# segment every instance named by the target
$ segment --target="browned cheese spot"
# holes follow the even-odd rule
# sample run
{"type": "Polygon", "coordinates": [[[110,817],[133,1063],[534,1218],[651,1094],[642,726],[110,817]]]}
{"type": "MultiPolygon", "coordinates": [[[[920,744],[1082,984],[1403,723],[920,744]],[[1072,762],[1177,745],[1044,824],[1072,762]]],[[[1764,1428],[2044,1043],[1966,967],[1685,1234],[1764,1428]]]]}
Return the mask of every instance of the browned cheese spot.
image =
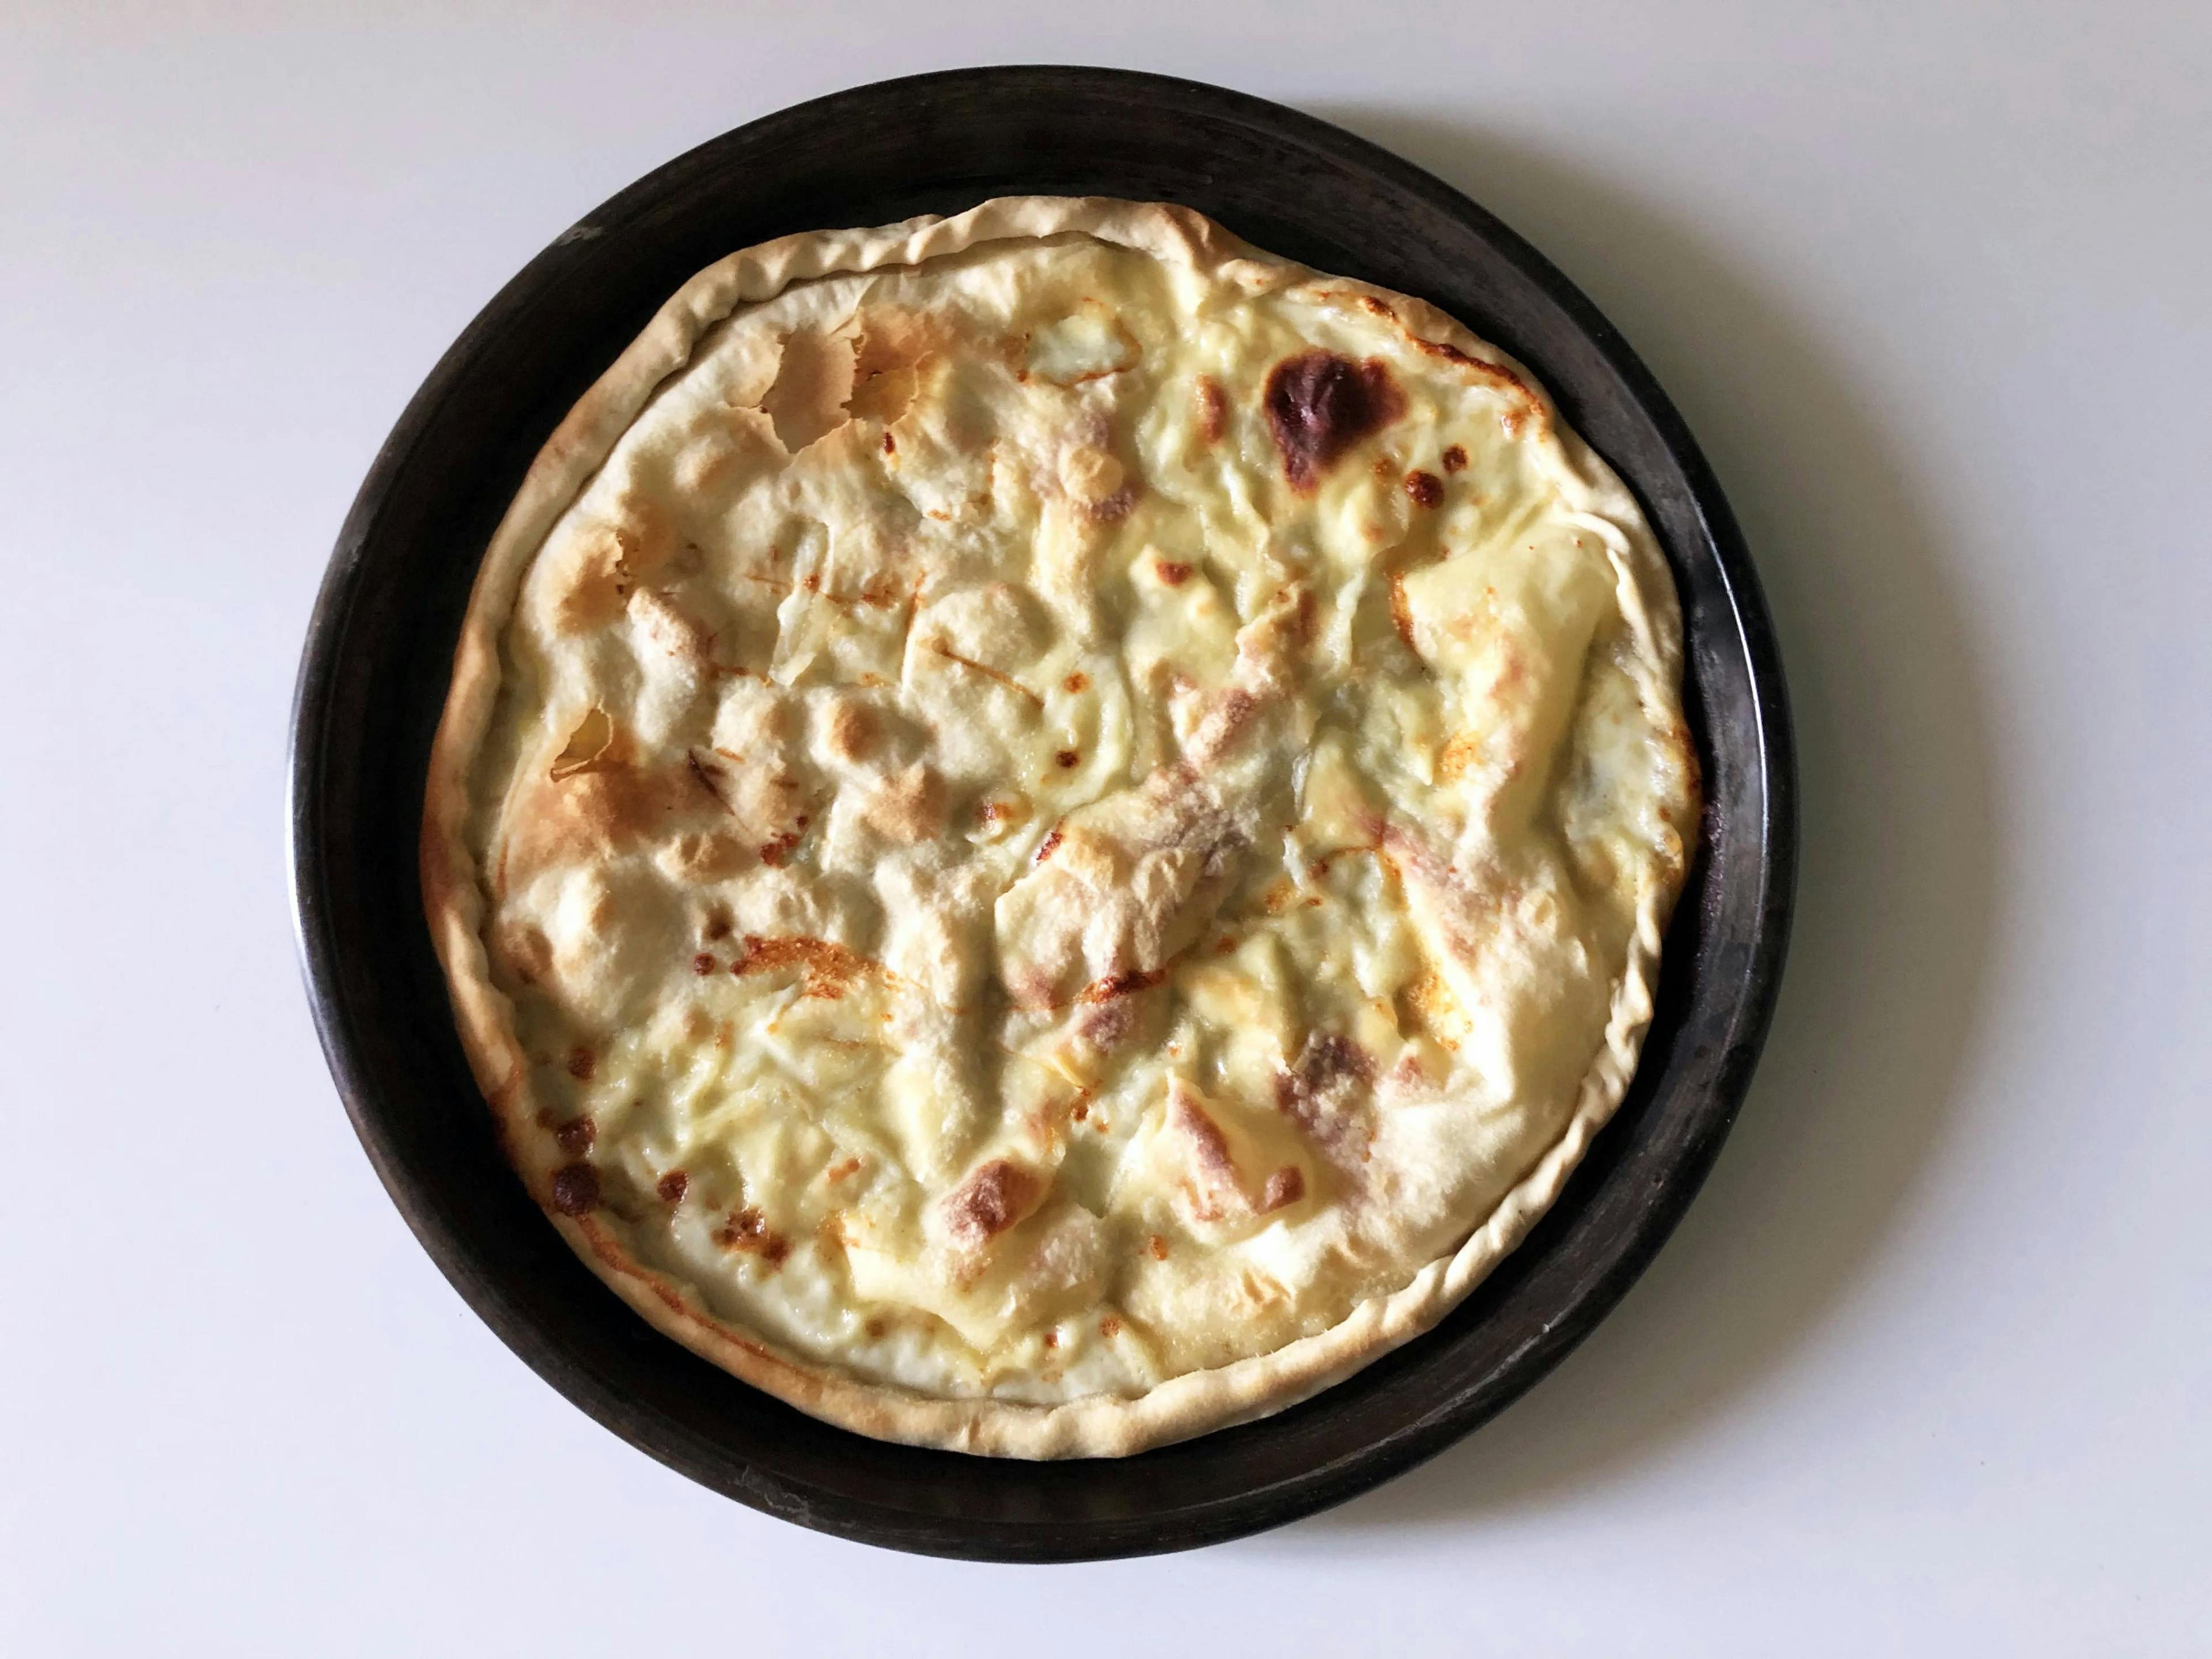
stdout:
{"type": "Polygon", "coordinates": [[[1419,1088],[1427,1084],[1429,1080],[1417,1053],[1408,1048],[1390,1073],[1390,1081],[1400,1089],[1419,1088]]]}
{"type": "Polygon", "coordinates": [[[1126,1039],[1134,1028],[1137,1018],[1130,1002],[1126,999],[1091,1007],[1079,1023],[1079,1032],[1084,1039],[1101,1049],[1110,1049],[1126,1039]]]}
{"type": "Polygon", "coordinates": [[[551,1191],[554,1206],[560,1212],[572,1217],[581,1216],[598,1206],[600,1196],[600,1182],[596,1170],[588,1164],[579,1161],[562,1167],[553,1176],[551,1191]]]}
{"type": "Polygon", "coordinates": [[[839,701],[831,709],[826,738],[832,754],[846,761],[861,761],[875,750],[881,734],[880,723],[875,711],[864,702],[851,699],[839,701]]]}
{"type": "Polygon", "coordinates": [[[1442,464],[1447,472],[1455,474],[1463,470],[1467,466],[1468,459],[1465,449],[1461,446],[1455,444],[1448,447],[1443,452],[1441,459],[1442,464]]]}
{"type": "Polygon", "coordinates": [[[593,1076],[597,1059],[591,1048],[586,1045],[579,1044],[572,1048],[567,1058],[566,1067],[571,1076],[580,1081],[589,1081],[593,1076]]]}
{"type": "Polygon", "coordinates": [[[693,957],[691,965],[694,975],[704,977],[713,973],[716,965],[715,959],[710,953],[700,952],[693,957]]]}
{"type": "Polygon", "coordinates": [[[559,1146],[572,1158],[581,1158],[593,1145],[596,1136],[596,1123],[588,1113],[557,1126],[554,1130],[554,1137],[559,1146]]]}
{"type": "Polygon", "coordinates": [[[1080,672],[1069,673],[1063,683],[1065,690],[1071,694],[1078,694],[1087,689],[1090,683],[1086,675],[1080,672]]]}
{"type": "Polygon", "coordinates": [[[1227,416],[1227,399],[1220,385],[1210,376],[1201,374],[1196,380],[1196,393],[1199,408],[1200,428],[1203,438],[1209,443],[1218,441],[1225,430],[1227,416]]]}
{"type": "Polygon", "coordinates": [[[1404,590],[1402,572],[1392,571],[1389,580],[1389,605],[1395,629],[1409,651],[1415,651],[1413,619],[1409,603],[1404,590]]]}
{"type": "Polygon", "coordinates": [[[1404,484],[1407,495],[1417,506],[1432,510],[1441,503],[1443,493],[1443,482],[1433,474],[1416,469],[1407,475],[1404,484]]]}
{"type": "Polygon", "coordinates": [[[1163,582],[1171,586],[1179,586],[1188,580],[1192,574],[1192,566],[1188,562],[1170,561],[1161,561],[1155,563],[1156,573],[1163,582]]]}
{"type": "Polygon", "coordinates": [[[1349,1037],[1338,1033],[1320,1033],[1310,1038],[1302,1054],[1297,1074],[1297,1085],[1310,1097],[1324,1093],[1343,1080],[1366,1083],[1373,1078],[1373,1060],[1364,1049],[1349,1037]]]}
{"type": "Polygon", "coordinates": [[[1378,358],[1361,363],[1333,353],[1313,350],[1286,358],[1274,367],[1265,383],[1262,401],[1273,438],[1281,456],[1286,478],[1296,491],[1309,494],[1348,449],[1404,414],[1405,400],[1385,364],[1378,358]]]}
{"type": "Polygon", "coordinates": [[[1101,1337],[1110,1340],[1118,1335],[1123,1328],[1121,1321],[1115,1316],[1108,1315],[1101,1316],[1098,1328],[1101,1337]]]}
{"type": "Polygon", "coordinates": [[[788,862],[790,856],[800,840],[800,836],[795,831],[784,831],[759,848],[759,856],[762,863],[771,867],[781,867],[788,862]]]}
{"type": "Polygon", "coordinates": [[[1157,1234],[1148,1237],[1147,1246],[1150,1254],[1158,1261],[1165,1261],[1169,1254],[1167,1243],[1164,1237],[1157,1234]]]}
{"type": "Polygon", "coordinates": [[[1462,777],[1480,761],[1488,746],[1487,737],[1479,730],[1456,732],[1449,738],[1438,754],[1437,768],[1437,777],[1445,781],[1452,781],[1462,777]]]}
{"type": "Polygon", "coordinates": [[[1040,864],[1045,862],[1062,842],[1063,836],[1061,830],[1055,826],[1045,837],[1039,846],[1034,857],[1034,863],[1040,864]]]}
{"type": "Polygon", "coordinates": [[[1042,1337],[1043,1346],[1048,1349],[1057,1349],[1060,1340],[1058,1331],[1048,1330],[1042,1337]]]}
{"type": "Polygon", "coordinates": [[[665,1173],[657,1181],[655,1191],[664,1202],[672,1205],[680,1203],[687,1192],[689,1182],[688,1172],[678,1168],[665,1173]]]}
{"type": "Polygon", "coordinates": [[[550,940],[541,929],[531,925],[510,921],[501,925],[494,940],[498,954],[511,975],[523,984],[534,984],[551,971],[552,951],[550,940]]]}
{"type": "Polygon", "coordinates": [[[1303,1174],[1297,1167],[1286,1165],[1276,1170],[1265,1183],[1259,1208],[1263,1214],[1297,1202],[1304,1197],[1305,1189],[1303,1174]]]}
{"type": "Polygon", "coordinates": [[[911,845],[937,835],[944,824],[946,791],[942,777],[932,769],[919,763],[883,781],[870,799],[862,814],[866,822],[878,832],[892,840],[911,845]]]}
{"type": "Polygon", "coordinates": [[[878,963],[834,942],[803,936],[769,938],[749,934],[744,937],[744,953],[732,963],[732,972],[740,976],[796,968],[805,975],[805,996],[830,1000],[840,998],[848,982],[866,972],[891,977],[878,963]]]}
{"type": "Polygon", "coordinates": [[[724,1248],[758,1255],[771,1267],[777,1267],[788,1256],[791,1246],[787,1239],[769,1227],[760,1210],[749,1205],[732,1213],[725,1225],[714,1233],[714,1241],[724,1248]]]}
{"type": "Polygon", "coordinates": [[[1062,769],[1072,769],[1079,764],[1080,760],[1079,751],[1073,749],[1064,749],[1055,752],[1054,763],[1062,769]]]}
{"type": "Polygon", "coordinates": [[[1371,1084],[1375,1075],[1374,1058],[1350,1038],[1339,1033],[1318,1032],[1310,1037],[1293,1070],[1276,1075],[1276,1106],[1299,1126],[1335,1167],[1350,1172],[1365,1160],[1367,1133],[1349,1109],[1354,1090],[1371,1084]]]}
{"type": "Polygon", "coordinates": [[[1130,970],[1103,977],[1089,985],[1079,994],[1079,1000],[1086,1004],[1100,1004],[1148,989],[1164,981],[1169,975],[1166,968],[1152,970],[1130,970]]]}
{"type": "Polygon", "coordinates": [[[1042,1196],[1043,1186],[1037,1175],[1021,1166],[1002,1158],[990,1160],[979,1166],[943,1200],[947,1231],[957,1243],[972,1249],[1006,1231],[1028,1215],[1042,1196]]]}
{"type": "MultiPolygon", "coordinates": [[[[1185,1096],[1174,1096],[1171,1108],[1175,1126],[1191,1143],[1194,1159],[1208,1177],[1227,1183],[1234,1183],[1237,1173],[1226,1138],[1212,1118],[1185,1096]]],[[[1215,1218],[1210,1206],[1200,1212],[1205,1218],[1215,1218]]]]}

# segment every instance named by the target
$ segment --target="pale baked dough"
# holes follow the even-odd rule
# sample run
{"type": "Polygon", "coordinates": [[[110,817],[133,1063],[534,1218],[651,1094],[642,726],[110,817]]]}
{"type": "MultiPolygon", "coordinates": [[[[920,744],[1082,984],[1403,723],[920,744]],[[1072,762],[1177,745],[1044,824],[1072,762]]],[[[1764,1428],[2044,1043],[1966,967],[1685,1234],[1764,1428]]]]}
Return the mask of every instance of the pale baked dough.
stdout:
{"type": "Polygon", "coordinates": [[[653,1325],[749,1381],[830,1422],[897,1440],[1024,1457],[1121,1455],[1281,1408],[1433,1325],[1548,1206],[1625,1090],[1648,1018],[1662,929],[1682,880],[1698,786],[1680,710],[1679,610],[1639,509],[1521,368],[1427,305],[1261,254],[1188,210],[1105,200],[1014,198],[950,219],[787,238],[728,257],[686,284],[555,432],[497,530],[475,583],[428,784],[422,881],[462,1036],[516,1168],[586,1261],[653,1325]]]}

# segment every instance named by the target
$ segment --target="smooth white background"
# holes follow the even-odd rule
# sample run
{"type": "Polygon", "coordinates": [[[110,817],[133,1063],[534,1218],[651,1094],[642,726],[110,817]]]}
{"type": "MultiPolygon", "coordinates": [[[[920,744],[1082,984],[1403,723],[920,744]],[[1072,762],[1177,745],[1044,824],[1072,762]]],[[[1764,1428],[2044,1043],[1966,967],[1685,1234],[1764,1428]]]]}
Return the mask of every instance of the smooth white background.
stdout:
{"type": "Polygon", "coordinates": [[[0,1315],[0,1648],[9,1653],[2185,1653],[2212,1643],[2212,1170],[2207,667],[2212,14],[2202,6],[1547,4],[660,6],[384,8],[375,22],[233,4],[0,14],[0,915],[5,1315],[0,1315]],[[1178,1559],[1045,1571],[944,1564],[861,1549],[768,1521],[663,1471],[570,1408],[480,1327],[412,1241],[351,1139],[310,1033],[289,936],[282,854],[283,744],[296,650],[327,548],[381,434],[468,317],[538,247],[633,177],[713,134],[801,96],[917,68],[1023,59],[1116,63],[1224,81],[1339,120],[1440,172],[1533,239],[1612,315],[1688,415],[1742,517],[1781,627],[1802,740],[1806,844],[1797,939],[1774,1036],[1741,1124],[1682,1231],[1618,1313],[1545,1384],[1473,1439],[1377,1494],[1277,1534],[1178,1559]]]}

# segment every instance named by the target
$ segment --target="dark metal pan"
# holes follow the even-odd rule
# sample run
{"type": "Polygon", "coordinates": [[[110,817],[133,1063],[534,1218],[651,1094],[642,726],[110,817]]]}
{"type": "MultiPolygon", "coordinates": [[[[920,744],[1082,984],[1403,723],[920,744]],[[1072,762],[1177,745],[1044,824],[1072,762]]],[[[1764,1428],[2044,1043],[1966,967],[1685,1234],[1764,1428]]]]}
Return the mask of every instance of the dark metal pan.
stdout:
{"type": "Polygon", "coordinates": [[[1291,110],[1215,87],[1121,70],[1021,67],[957,71],[876,83],[786,110],[707,143],[632,185],[556,240],[495,296],[429,374],[377,458],[343,527],[311,623],[295,701],[289,816],[295,914],[314,1016],[344,1104],[393,1201],[470,1305],[540,1374],[607,1427],[681,1472],[764,1512],[872,1544],[952,1556],[1027,1561],[1121,1556],[1185,1548],[1275,1526],[1375,1486],[1480,1425],[1541,1376],[1612,1308],[1662,1244],[1699,1186],[1740,1106],[1773,1006],[1790,921],[1796,847],[1791,736],[1776,645],[1747,554],[1716,482],[1680,416],[1610,324],[1538,253],[1462,195],[1369,143],[1291,110]],[[1267,1419],[1124,1460],[1026,1464],[887,1445],[824,1425],[747,1387],[649,1328],[577,1261],[505,1165],[457,1040],[422,910],[415,854],[427,757],[471,577],[493,526],[552,427],[684,279],[726,252],[790,231],[886,222],[1006,193],[1100,194],[1188,204],[1271,251],[1431,300],[1532,367],[1577,428],[1636,489],[1670,557],[1687,614],[1689,714],[1710,796],[1698,855],[1668,941],[1657,1012],[1632,1091],[1553,1212],[1441,1327],[1310,1401],[1267,1419]]]}

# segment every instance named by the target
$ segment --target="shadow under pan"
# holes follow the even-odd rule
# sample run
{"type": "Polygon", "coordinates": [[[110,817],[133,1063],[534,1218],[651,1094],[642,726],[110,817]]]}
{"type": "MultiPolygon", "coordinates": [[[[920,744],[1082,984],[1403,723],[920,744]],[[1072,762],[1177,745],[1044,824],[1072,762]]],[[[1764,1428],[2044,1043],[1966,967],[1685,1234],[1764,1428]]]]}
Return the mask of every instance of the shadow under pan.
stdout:
{"type": "Polygon", "coordinates": [[[866,86],[786,110],[715,139],[641,179],[562,236],[499,293],[431,373],[378,456],[342,531],[311,623],[293,712],[290,826],[294,905],[316,1023],[347,1111],[394,1203],[468,1304],[541,1375],[608,1428],[691,1478],[765,1512],[862,1542],[964,1559],[1050,1561],[1133,1555],[1189,1547],[1277,1526],[1377,1485],[1479,1425],[1542,1376],[1612,1308],[1666,1238],[1705,1176],[1741,1103],[1772,1009],[1788,931],[1796,850],[1791,744],[1783,679],[1757,582],[1725,501],[1681,420],[1613,327],[1541,257],[1462,195],[1384,150],[1310,117],[1218,88],[1132,72],[1067,67],[951,71],[866,86]],[[650,1328],[577,1261],[506,1165],[457,1038],[422,913],[415,855],[428,754],[477,562],[527,466],[555,425],[685,278],[730,252],[789,232],[888,222],[1012,193],[1095,194],[1189,204],[1269,251],[1431,301],[1530,366],[1578,430],[1636,490],[1668,556],[1686,611],[1687,711],[1709,796],[1699,847],[1667,943],[1655,1020],[1629,1095],[1553,1211],[1442,1325],[1313,1400],[1262,1420],[1123,1460],[1027,1464],[889,1445],[821,1424],[744,1384],[650,1328]]]}

